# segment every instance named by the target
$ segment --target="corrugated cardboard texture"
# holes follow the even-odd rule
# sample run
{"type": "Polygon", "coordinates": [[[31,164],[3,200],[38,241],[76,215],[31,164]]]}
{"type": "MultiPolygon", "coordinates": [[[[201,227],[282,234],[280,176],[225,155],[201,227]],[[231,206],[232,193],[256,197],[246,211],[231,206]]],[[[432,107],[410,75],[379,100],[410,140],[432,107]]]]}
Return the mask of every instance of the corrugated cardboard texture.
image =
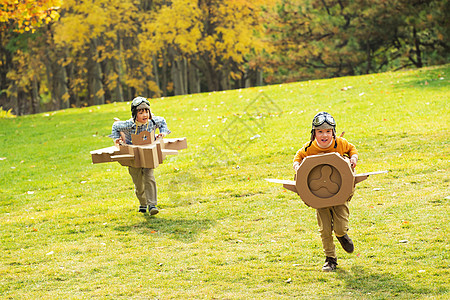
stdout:
{"type": "Polygon", "coordinates": [[[97,150],[91,151],[92,161],[94,163],[103,163],[116,161],[125,166],[148,168],[156,168],[162,163],[167,155],[178,155],[178,150],[187,149],[187,142],[185,137],[172,139],[159,139],[155,141],[153,133],[145,132],[144,134],[132,135],[132,140],[139,144],[114,146],[97,150]]]}
{"type": "Polygon", "coordinates": [[[304,202],[311,207],[316,208],[328,207],[343,204],[352,196],[355,188],[354,175],[349,162],[337,153],[329,153],[319,155],[309,156],[304,159],[297,172],[296,181],[296,191],[304,202]]]}

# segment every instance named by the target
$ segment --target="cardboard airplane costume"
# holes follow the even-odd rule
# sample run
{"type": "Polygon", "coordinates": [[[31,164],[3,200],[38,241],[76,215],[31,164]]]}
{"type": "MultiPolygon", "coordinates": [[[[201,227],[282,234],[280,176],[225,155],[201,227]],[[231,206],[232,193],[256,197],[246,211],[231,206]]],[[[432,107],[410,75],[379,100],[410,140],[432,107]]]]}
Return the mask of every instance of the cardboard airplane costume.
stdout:
{"type": "Polygon", "coordinates": [[[93,164],[100,163],[113,162],[117,161],[123,166],[129,166],[139,168],[156,168],[163,162],[167,155],[177,155],[179,150],[186,149],[187,147],[187,142],[185,137],[181,138],[163,139],[155,139],[154,132],[144,131],[137,135],[132,135],[132,145],[123,144],[118,146],[113,146],[106,148],[95,150],[90,152],[93,164]]]}
{"type": "Polygon", "coordinates": [[[368,178],[369,176],[389,172],[383,171],[355,174],[351,167],[349,160],[334,152],[330,153],[309,156],[304,159],[297,171],[295,181],[289,180],[265,179],[270,182],[283,184],[283,187],[298,194],[305,204],[316,209],[344,204],[353,195],[356,184],[368,178]]]}

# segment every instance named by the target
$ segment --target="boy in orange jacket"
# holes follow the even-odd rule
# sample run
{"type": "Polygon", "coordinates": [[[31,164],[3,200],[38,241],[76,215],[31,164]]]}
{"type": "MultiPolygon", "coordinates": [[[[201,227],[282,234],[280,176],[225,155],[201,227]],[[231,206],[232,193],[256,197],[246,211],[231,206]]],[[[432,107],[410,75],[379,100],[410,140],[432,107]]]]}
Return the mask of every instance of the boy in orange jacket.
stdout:
{"type": "MultiPolygon", "coordinates": [[[[311,139],[296,153],[293,164],[294,171],[298,170],[303,159],[308,156],[324,153],[338,152],[342,156],[348,156],[352,167],[355,168],[358,160],[358,152],[354,145],[350,143],[344,138],[336,136],[336,123],[333,117],[327,112],[321,112],[316,114],[312,122],[311,139]]],[[[354,250],[354,245],[347,233],[349,229],[349,214],[348,201],[352,198],[350,197],[345,204],[329,207],[317,209],[316,213],[324,251],[326,256],[325,263],[322,268],[323,271],[335,271],[337,264],[337,259],[333,237],[333,231],[345,251],[351,254],[354,250]]]]}

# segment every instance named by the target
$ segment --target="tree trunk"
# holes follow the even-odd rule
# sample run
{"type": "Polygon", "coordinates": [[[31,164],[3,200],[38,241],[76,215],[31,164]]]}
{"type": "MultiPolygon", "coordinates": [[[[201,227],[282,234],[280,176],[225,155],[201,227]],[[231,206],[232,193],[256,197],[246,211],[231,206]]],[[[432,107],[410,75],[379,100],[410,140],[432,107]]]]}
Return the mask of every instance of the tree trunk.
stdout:
{"type": "Polygon", "coordinates": [[[36,76],[33,76],[32,87],[32,101],[31,99],[32,106],[31,104],[32,109],[32,113],[35,114],[40,112],[40,103],[39,90],[39,86],[38,81],[36,76]]]}
{"type": "Polygon", "coordinates": [[[229,70],[226,69],[221,72],[220,73],[220,85],[219,89],[222,90],[226,90],[230,89],[229,74],[230,74],[229,70]]]}
{"type": "Polygon", "coordinates": [[[162,74],[162,78],[161,87],[163,94],[163,96],[167,96],[167,87],[168,83],[167,72],[167,59],[165,55],[163,53],[163,59],[162,74]]]}
{"type": "Polygon", "coordinates": [[[10,102],[11,107],[15,115],[21,115],[21,114],[18,101],[17,85],[14,83],[12,83],[11,91],[10,102]]]}
{"type": "Polygon", "coordinates": [[[117,78],[114,89],[113,96],[116,99],[113,99],[122,102],[124,101],[124,97],[122,83],[122,71],[121,62],[117,59],[113,59],[114,69],[115,73],[117,74],[117,78]]]}
{"type": "Polygon", "coordinates": [[[220,89],[220,80],[218,74],[214,68],[208,61],[204,61],[205,66],[202,73],[205,75],[206,83],[207,81],[208,91],[219,91],[220,89]]]}
{"type": "Polygon", "coordinates": [[[414,46],[415,44],[416,59],[416,67],[421,68],[423,67],[422,56],[422,55],[420,47],[420,40],[417,34],[417,31],[415,27],[413,28],[414,46]]]}
{"type": "Polygon", "coordinates": [[[56,98],[59,103],[59,109],[66,109],[70,107],[70,102],[69,100],[70,98],[67,86],[67,75],[65,67],[62,66],[55,62],[55,66],[57,70],[56,77],[55,75],[53,79],[55,84],[55,88],[53,92],[54,93],[56,98]]]}
{"type": "Polygon", "coordinates": [[[371,65],[371,50],[369,42],[367,42],[366,47],[367,66],[366,67],[366,74],[369,74],[371,70],[372,66],[371,65]]]}
{"type": "Polygon", "coordinates": [[[263,72],[260,68],[256,69],[256,86],[263,86],[263,72]]]}
{"type": "Polygon", "coordinates": [[[162,88],[161,90],[159,75],[157,60],[156,55],[153,55],[152,60],[153,71],[155,83],[159,90],[158,89],[157,93],[158,98],[161,94],[162,88]]]}
{"type": "Polygon", "coordinates": [[[189,93],[192,94],[196,93],[200,93],[200,80],[198,70],[193,64],[189,64],[188,69],[188,75],[189,89],[189,93]]]}
{"type": "Polygon", "coordinates": [[[101,67],[98,62],[97,39],[92,39],[89,51],[88,68],[88,81],[89,101],[91,105],[100,105],[105,103],[103,86],[102,79],[101,67]]]}
{"type": "Polygon", "coordinates": [[[119,53],[117,57],[113,57],[112,61],[113,67],[114,72],[117,74],[117,78],[113,92],[114,101],[115,100],[122,102],[125,101],[124,96],[122,82],[123,69],[122,64],[122,45],[120,35],[121,34],[117,33],[116,48],[117,50],[118,48],[119,53]]]}
{"type": "Polygon", "coordinates": [[[171,74],[174,87],[174,94],[177,95],[182,95],[186,94],[185,78],[184,74],[186,73],[185,69],[184,59],[182,58],[177,57],[176,52],[171,48],[169,48],[169,56],[172,61],[172,63],[171,74]]]}

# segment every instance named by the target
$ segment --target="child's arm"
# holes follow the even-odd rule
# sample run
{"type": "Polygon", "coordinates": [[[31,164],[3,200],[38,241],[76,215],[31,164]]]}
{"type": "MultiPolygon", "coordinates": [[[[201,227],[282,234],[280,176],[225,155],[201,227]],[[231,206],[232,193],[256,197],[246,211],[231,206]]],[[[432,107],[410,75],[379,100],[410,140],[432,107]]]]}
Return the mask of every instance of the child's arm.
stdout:
{"type": "Polygon", "coordinates": [[[304,147],[297,151],[297,152],[294,158],[293,165],[293,169],[297,172],[300,166],[302,161],[307,155],[304,149],[306,148],[304,147]]]}
{"type": "Polygon", "coordinates": [[[126,142],[126,136],[124,132],[124,130],[125,130],[130,127],[130,122],[126,121],[121,121],[117,118],[114,118],[115,121],[112,126],[112,130],[110,135],[109,135],[113,140],[116,146],[127,143],[126,142]]]}
{"type": "Polygon", "coordinates": [[[167,123],[163,117],[156,116],[152,116],[153,120],[154,120],[156,125],[159,130],[159,134],[155,137],[156,139],[164,137],[172,132],[168,129],[167,123]]]}
{"type": "Polygon", "coordinates": [[[353,144],[348,142],[348,152],[347,152],[350,158],[351,167],[354,169],[356,167],[358,160],[358,152],[356,148],[353,144]]]}

